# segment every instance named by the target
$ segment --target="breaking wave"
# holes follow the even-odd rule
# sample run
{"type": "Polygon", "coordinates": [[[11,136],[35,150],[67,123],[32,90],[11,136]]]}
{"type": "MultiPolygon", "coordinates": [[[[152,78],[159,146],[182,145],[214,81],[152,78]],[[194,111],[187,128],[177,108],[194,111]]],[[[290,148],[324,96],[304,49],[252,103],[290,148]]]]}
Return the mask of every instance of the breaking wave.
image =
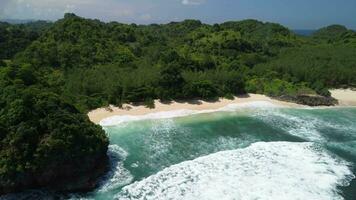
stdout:
{"type": "Polygon", "coordinates": [[[102,120],[100,123],[101,126],[113,126],[127,122],[145,120],[166,119],[179,117],[183,117],[196,114],[208,113],[217,112],[231,112],[236,111],[240,109],[249,108],[253,109],[262,108],[275,108],[279,107],[278,105],[265,101],[256,101],[254,102],[234,104],[230,104],[224,107],[218,109],[204,110],[191,110],[185,109],[170,111],[159,112],[136,116],[132,115],[120,115],[107,118],[102,120]]]}
{"type": "Polygon", "coordinates": [[[104,177],[103,178],[102,183],[100,187],[97,192],[101,193],[104,192],[118,188],[118,187],[126,185],[132,182],[133,178],[133,177],[127,169],[125,169],[123,165],[124,161],[128,155],[128,153],[123,149],[117,145],[110,145],[108,150],[108,154],[110,159],[111,168],[108,174],[104,177]]]}
{"type": "Polygon", "coordinates": [[[349,163],[348,163],[330,155],[315,144],[311,143],[271,142],[258,142],[244,149],[220,152],[181,163],[167,168],[158,173],[140,181],[124,187],[120,193],[116,195],[115,199],[124,200],[128,200],[153,199],[157,200],[174,199],[198,199],[213,200],[218,199],[222,200],[239,199],[249,200],[250,199],[315,199],[313,200],[343,199],[336,188],[339,186],[346,186],[354,177],[349,168],[349,163]]]}

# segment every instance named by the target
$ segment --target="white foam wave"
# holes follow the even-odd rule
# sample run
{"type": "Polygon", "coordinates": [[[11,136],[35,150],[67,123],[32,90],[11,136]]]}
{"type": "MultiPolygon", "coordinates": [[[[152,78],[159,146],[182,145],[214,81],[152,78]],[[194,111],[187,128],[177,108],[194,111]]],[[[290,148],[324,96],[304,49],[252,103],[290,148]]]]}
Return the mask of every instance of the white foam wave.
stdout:
{"type": "Polygon", "coordinates": [[[113,126],[121,124],[127,122],[144,120],[167,119],[172,118],[183,117],[196,114],[208,113],[217,112],[232,112],[236,111],[240,109],[244,109],[248,108],[252,109],[263,108],[276,108],[280,106],[267,101],[255,101],[253,102],[233,104],[230,104],[224,107],[218,109],[202,110],[191,110],[185,109],[169,111],[150,113],[149,114],[136,116],[132,115],[122,115],[110,117],[102,120],[100,123],[101,126],[113,126]]]}
{"type": "Polygon", "coordinates": [[[217,110],[220,111],[234,111],[238,110],[242,108],[258,109],[262,109],[279,108],[282,106],[272,103],[273,102],[263,101],[256,101],[252,102],[243,103],[235,104],[230,104],[226,106],[219,109],[217,110]]]}
{"type": "Polygon", "coordinates": [[[295,115],[277,110],[269,111],[265,110],[261,112],[257,112],[253,113],[253,117],[254,116],[269,124],[273,125],[274,127],[278,127],[284,130],[290,134],[295,136],[300,137],[309,141],[323,141],[324,139],[321,134],[318,130],[318,127],[322,124],[326,123],[314,117],[306,115],[307,114],[301,115],[295,115]]]}
{"type": "Polygon", "coordinates": [[[345,134],[349,133],[349,137],[353,135],[356,129],[352,120],[351,122],[352,117],[339,119],[339,115],[337,121],[333,118],[322,118],[315,115],[311,113],[305,112],[302,113],[298,112],[288,112],[288,110],[264,109],[266,110],[258,110],[252,113],[252,117],[253,116],[257,118],[274,127],[282,129],[290,134],[312,142],[324,142],[322,143],[329,141],[328,136],[323,133],[323,129],[334,129],[344,133],[345,134]],[[342,119],[342,122],[338,121],[342,119]]]}
{"type": "Polygon", "coordinates": [[[125,122],[136,121],[152,119],[152,120],[157,119],[164,119],[177,117],[181,117],[190,115],[195,114],[195,111],[189,110],[176,110],[174,111],[160,112],[137,116],[131,115],[126,115],[114,116],[109,118],[103,119],[100,123],[101,126],[111,126],[120,124],[125,122]]]}
{"type": "Polygon", "coordinates": [[[147,136],[144,141],[144,145],[149,148],[147,150],[147,155],[148,159],[154,161],[146,164],[153,168],[157,165],[157,161],[163,162],[164,155],[168,155],[168,153],[172,148],[173,142],[171,138],[174,133],[176,132],[173,130],[177,128],[173,120],[170,119],[164,120],[156,122],[152,124],[151,131],[148,131],[147,136]]]}
{"type": "Polygon", "coordinates": [[[181,163],[167,168],[158,173],[143,180],[124,187],[122,191],[116,196],[116,199],[123,200],[141,200],[189,199],[219,200],[242,199],[246,200],[253,199],[311,199],[315,200],[342,199],[337,190],[337,186],[347,185],[354,176],[350,170],[347,163],[331,156],[313,144],[309,143],[271,142],[269,143],[254,143],[250,147],[243,149],[221,152],[198,158],[194,160],[181,163]]]}
{"type": "Polygon", "coordinates": [[[103,179],[102,184],[98,190],[99,193],[109,191],[128,184],[132,182],[133,178],[133,177],[128,170],[124,168],[123,163],[126,158],[129,154],[123,149],[117,145],[109,145],[108,155],[109,155],[110,160],[111,168],[109,172],[103,179]]]}

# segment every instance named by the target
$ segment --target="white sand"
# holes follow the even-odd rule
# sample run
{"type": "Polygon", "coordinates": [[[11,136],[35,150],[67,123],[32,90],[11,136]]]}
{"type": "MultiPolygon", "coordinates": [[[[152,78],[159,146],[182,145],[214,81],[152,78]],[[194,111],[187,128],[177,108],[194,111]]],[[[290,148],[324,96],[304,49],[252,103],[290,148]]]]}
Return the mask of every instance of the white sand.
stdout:
{"type": "MultiPolygon", "coordinates": [[[[91,121],[97,124],[104,119],[115,116],[125,115],[138,116],[153,113],[170,111],[181,110],[191,110],[195,111],[210,110],[218,109],[226,106],[230,104],[248,103],[253,102],[260,101],[264,101],[272,103],[279,106],[288,107],[307,107],[305,106],[296,104],[272,99],[264,95],[253,94],[249,94],[249,95],[237,97],[233,100],[222,99],[222,98],[217,101],[213,102],[200,101],[183,102],[179,102],[173,101],[169,103],[163,103],[157,100],[155,102],[155,108],[153,109],[148,108],[142,105],[140,106],[135,106],[126,104],[121,108],[111,106],[108,108],[100,108],[87,113],[91,121]]],[[[356,106],[356,91],[349,89],[336,89],[330,91],[333,97],[339,101],[339,106],[356,106]]]]}
{"type": "Polygon", "coordinates": [[[330,90],[332,97],[333,97],[339,101],[339,106],[356,106],[356,92],[355,90],[347,89],[336,89],[334,90],[330,90]]]}
{"type": "Polygon", "coordinates": [[[259,101],[263,101],[272,103],[279,106],[288,107],[304,107],[303,105],[275,100],[263,95],[250,94],[245,96],[237,97],[233,100],[221,99],[215,102],[198,101],[186,102],[177,102],[173,101],[167,104],[161,102],[157,100],[155,102],[155,108],[153,109],[147,108],[144,106],[123,105],[123,110],[117,107],[111,106],[108,108],[100,108],[92,111],[88,113],[90,120],[95,123],[98,124],[104,119],[115,116],[125,115],[138,116],[153,113],[170,111],[181,110],[191,110],[196,111],[209,110],[213,110],[217,109],[222,108],[230,104],[237,104],[254,102],[259,101]]]}

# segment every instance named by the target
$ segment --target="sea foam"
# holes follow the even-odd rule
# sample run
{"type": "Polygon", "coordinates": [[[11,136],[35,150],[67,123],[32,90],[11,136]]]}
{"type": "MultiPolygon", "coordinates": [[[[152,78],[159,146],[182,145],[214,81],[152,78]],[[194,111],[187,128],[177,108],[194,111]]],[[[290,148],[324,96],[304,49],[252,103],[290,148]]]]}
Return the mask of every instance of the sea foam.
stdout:
{"type": "Polygon", "coordinates": [[[346,186],[354,176],[349,168],[349,164],[330,155],[319,147],[312,143],[271,142],[267,143],[261,142],[255,143],[244,149],[220,152],[181,163],[167,168],[158,173],[140,181],[124,187],[122,191],[116,195],[116,199],[123,200],[151,200],[182,199],[193,200],[197,199],[212,200],[236,200],[241,199],[245,200],[256,199],[271,199],[275,200],[282,199],[311,199],[315,200],[342,199],[342,197],[337,190],[337,186],[346,186]]]}
{"type": "Polygon", "coordinates": [[[111,168],[109,171],[109,173],[105,175],[102,179],[101,185],[97,191],[98,192],[100,193],[109,191],[128,184],[133,180],[133,176],[130,173],[125,167],[124,169],[123,163],[126,158],[129,154],[123,149],[117,145],[109,145],[108,154],[110,161],[111,168]]]}
{"type": "MultiPolygon", "coordinates": [[[[330,139],[336,140],[327,135],[325,130],[334,130],[333,136],[352,138],[355,136],[356,124],[352,120],[354,116],[344,117],[335,115],[328,117],[324,117],[316,115],[312,112],[299,112],[300,109],[287,110],[265,109],[258,109],[250,115],[261,120],[267,124],[269,124],[274,127],[283,130],[291,135],[301,138],[307,141],[314,142],[325,143],[330,144],[330,139]]],[[[343,115],[351,114],[344,111],[338,111],[340,112],[344,112],[343,115]]]]}
{"type": "Polygon", "coordinates": [[[100,126],[113,126],[121,124],[127,122],[145,120],[165,119],[172,118],[183,117],[191,115],[198,114],[217,112],[233,112],[242,109],[251,108],[249,109],[268,108],[275,108],[279,107],[279,106],[270,102],[264,101],[255,101],[253,102],[233,104],[230,104],[224,107],[218,109],[202,110],[194,110],[184,109],[169,111],[158,112],[135,116],[136,115],[120,115],[107,118],[100,121],[100,126]]]}

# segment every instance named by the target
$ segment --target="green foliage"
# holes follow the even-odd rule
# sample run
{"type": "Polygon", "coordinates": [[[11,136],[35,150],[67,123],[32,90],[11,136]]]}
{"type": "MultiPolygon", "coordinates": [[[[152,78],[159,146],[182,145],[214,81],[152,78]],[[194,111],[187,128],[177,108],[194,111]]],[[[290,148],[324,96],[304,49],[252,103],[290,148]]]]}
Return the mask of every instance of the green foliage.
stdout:
{"type": "Polygon", "coordinates": [[[327,27],[326,27],[319,30],[313,34],[313,39],[314,39],[320,42],[335,43],[345,43],[356,42],[356,32],[351,30],[349,30],[345,27],[340,25],[332,25],[327,27]]]}
{"type": "Polygon", "coordinates": [[[159,85],[157,89],[158,93],[158,97],[163,100],[170,100],[170,98],[178,98],[182,96],[182,89],[184,84],[185,84],[181,71],[180,66],[176,63],[171,63],[161,69],[160,71],[158,83],[159,85]]]}
{"type": "Polygon", "coordinates": [[[223,97],[226,99],[230,100],[234,100],[235,98],[233,94],[227,94],[223,97]]]}
{"type": "Polygon", "coordinates": [[[214,99],[218,97],[219,95],[217,87],[211,82],[209,81],[196,81],[198,82],[193,82],[186,85],[183,90],[184,90],[184,96],[191,98],[197,97],[203,99],[214,99]]]}
{"type": "Polygon", "coordinates": [[[311,89],[304,84],[306,83],[293,84],[293,83],[278,79],[255,78],[253,78],[249,80],[248,79],[246,86],[246,90],[251,93],[254,93],[265,94],[272,97],[279,97],[285,95],[293,96],[311,94],[315,94],[315,92],[311,89]]]}
{"type": "Polygon", "coordinates": [[[320,91],[324,88],[336,87],[340,87],[344,85],[356,85],[356,48],[351,46],[339,45],[320,45],[314,46],[306,45],[302,47],[287,49],[281,53],[278,57],[270,62],[256,66],[255,71],[260,75],[266,74],[267,71],[274,71],[278,73],[280,78],[281,77],[289,76],[292,82],[307,82],[312,87],[318,91],[320,91]]]}
{"type": "MultiPolygon", "coordinates": [[[[285,88],[289,88],[288,83],[296,87],[299,83],[306,82],[308,87],[313,89],[319,94],[328,96],[327,88],[354,84],[353,54],[355,46],[349,45],[339,45],[336,50],[334,46],[314,44],[315,37],[323,41],[329,40],[319,35],[328,35],[333,38],[337,35],[345,35],[345,28],[332,26],[319,31],[311,39],[298,37],[286,28],[278,24],[270,23],[264,23],[254,20],[246,20],[239,22],[228,22],[211,26],[195,20],[188,20],[161,25],[138,26],[134,24],[129,25],[112,22],[107,24],[99,21],[86,19],[67,13],[64,18],[55,23],[24,51],[15,58],[16,63],[30,63],[33,69],[46,69],[44,82],[80,110],[85,111],[110,104],[119,105],[129,102],[143,102],[158,98],[164,100],[192,98],[206,96],[201,90],[207,89],[206,93],[220,96],[241,94],[247,91],[279,95],[274,88],[267,90],[261,88],[258,83],[251,84],[251,76],[276,79],[282,80],[288,84],[282,84],[285,88]],[[48,78],[53,77],[53,71],[61,75],[57,82],[52,78],[50,84],[48,78]],[[316,85],[314,80],[319,80],[322,84],[316,85]]],[[[286,89],[281,93],[290,91],[286,89]]]]}
{"type": "Polygon", "coordinates": [[[144,104],[147,108],[154,109],[155,108],[155,104],[153,99],[146,99],[144,103],[144,104]]]}
{"type": "MultiPolygon", "coordinates": [[[[19,187],[27,182],[35,181],[33,175],[43,176],[46,170],[50,169],[54,166],[67,164],[72,161],[71,166],[78,169],[78,174],[73,174],[69,176],[79,176],[82,165],[89,164],[85,159],[88,156],[106,155],[108,140],[105,134],[100,127],[90,123],[88,117],[84,114],[80,113],[75,107],[67,103],[56,94],[49,91],[48,89],[38,85],[36,74],[28,64],[20,67],[4,68],[0,70],[1,80],[0,85],[2,89],[0,92],[0,127],[1,131],[0,142],[0,188],[14,185],[19,187]],[[19,183],[18,180],[24,181],[25,183],[19,183]]],[[[47,177],[49,182],[56,179],[55,175],[47,177]]],[[[54,174],[60,174],[61,172],[55,170],[54,174]]]]}
{"type": "Polygon", "coordinates": [[[35,40],[39,38],[39,36],[49,28],[53,24],[43,21],[35,21],[37,22],[32,22],[25,24],[16,24],[16,25],[0,22],[0,59],[9,59],[13,57],[17,53],[23,50],[35,40]]]}
{"type": "Polygon", "coordinates": [[[267,45],[271,47],[271,50],[275,50],[274,47],[278,48],[283,47],[294,46],[300,44],[296,37],[291,31],[284,27],[278,24],[272,23],[266,23],[260,22],[256,20],[243,20],[245,21],[233,22],[226,22],[220,25],[220,28],[224,30],[232,30],[240,32],[243,37],[248,39],[252,41],[257,41],[261,45],[267,45]]]}
{"type": "Polygon", "coordinates": [[[0,61],[0,67],[5,67],[7,65],[5,61],[1,60],[0,61]]]}

